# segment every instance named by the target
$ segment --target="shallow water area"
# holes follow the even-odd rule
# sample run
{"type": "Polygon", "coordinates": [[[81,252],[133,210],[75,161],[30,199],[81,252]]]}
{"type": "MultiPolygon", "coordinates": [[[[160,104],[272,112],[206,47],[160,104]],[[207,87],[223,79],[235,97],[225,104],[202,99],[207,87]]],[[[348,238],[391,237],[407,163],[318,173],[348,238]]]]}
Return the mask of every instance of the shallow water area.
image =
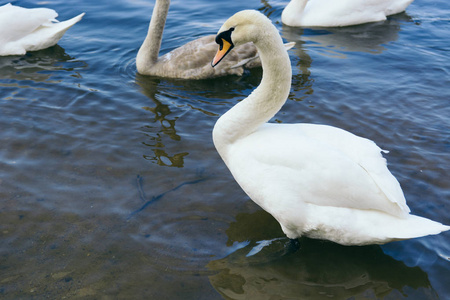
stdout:
{"type": "MultiPolygon", "coordinates": [[[[286,242],[277,222],[248,198],[233,179],[212,144],[211,131],[218,117],[249,94],[260,83],[261,70],[246,72],[243,76],[197,81],[174,80],[143,76],[136,73],[135,57],[146,33],[154,1],[70,1],[52,0],[38,5],[56,9],[60,21],[86,11],[84,19],[68,31],[57,46],[21,56],[0,57],[0,299],[56,298],[117,299],[366,299],[445,299],[450,297],[450,233],[376,246],[346,247],[327,242],[301,238],[299,251],[279,254],[286,242]],[[257,255],[248,256],[260,242],[277,239],[257,255]]],[[[281,13],[287,1],[210,2],[205,0],[185,1],[172,0],[161,49],[163,54],[189,41],[207,34],[215,34],[225,20],[239,9],[259,9],[273,21],[286,41],[296,41],[296,46],[289,52],[293,69],[293,84],[288,101],[272,121],[285,123],[304,122],[333,125],[370,139],[389,152],[386,156],[391,171],[401,183],[409,206],[414,214],[449,224],[450,76],[450,5],[444,0],[429,3],[423,0],[413,2],[405,13],[390,17],[387,21],[344,28],[291,28],[280,24],[281,13]]],[[[12,1],[16,6],[37,7],[34,1],[12,1]]]]}

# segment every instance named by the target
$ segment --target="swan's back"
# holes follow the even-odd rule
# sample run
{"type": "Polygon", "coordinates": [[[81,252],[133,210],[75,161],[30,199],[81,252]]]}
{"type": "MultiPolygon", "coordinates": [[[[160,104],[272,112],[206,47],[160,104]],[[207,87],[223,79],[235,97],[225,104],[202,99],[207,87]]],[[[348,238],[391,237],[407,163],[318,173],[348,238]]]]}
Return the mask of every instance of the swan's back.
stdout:
{"type": "Polygon", "coordinates": [[[26,53],[26,51],[32,51],[44,49],[55,45],[67,30],[76,23],[83,17],[84,13],[64,22],[58,22],[54,19],[59,15],[54,10],[46,8],[37,8],[29,9],[16,6],[9,4],[0,7],[0,55],[21,55],[26,53]]]}

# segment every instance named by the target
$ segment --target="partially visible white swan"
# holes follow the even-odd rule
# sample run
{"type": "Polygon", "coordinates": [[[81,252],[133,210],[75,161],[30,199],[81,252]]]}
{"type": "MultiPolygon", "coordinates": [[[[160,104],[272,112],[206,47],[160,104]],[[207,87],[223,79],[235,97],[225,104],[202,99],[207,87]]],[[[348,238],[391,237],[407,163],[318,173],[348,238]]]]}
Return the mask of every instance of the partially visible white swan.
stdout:
{"type": "Polygon", "coordinates": [[[16,6],[9,3],[0,7],[0,56],[15,55],[22,55],[29,51],[35,51],[47,48],[55,45],[61,38],[68,29],[81,20],[85,13],[83,13],[67,21],[59,22],[55,19],[58,15],[54,10],[46,8],[37,8],[29,9],[16,6]]]}
{"type": "Polygon", "coordinates": [[[439,233],[450,228],[434,221],[411,214],[398,181],[388,170],[380,148],[373,142],[338,128],[324,125],[267,123],[285,103],[291,88],[291,63],[278,31],[264,15],[256,11],[246,10],[237,13],[225,22],[216,37],[220,48],[212,62],[214,67],[235,46],[252,41],[257,48],[262,62],[263,74],[261,83],[247,98],[240,102],[218,119],[213,131],[213,139],[217,150],[236,180],[250,198],[273,216],[280,224],[285,234],[292,239],[302,236],[329,240],[345,245],[378,244],[439,233]]]}
{"type": "Polygon", "coordinates": [[[210,65],[210,60],[216,51],[215,35],[209,35],[192,41],[158,58],[165,24],[170,4],[170,0],[156,0],[151,19],[147,35],[137,54],[136,61],[136,66],[139,73],[145,75],[149,75],[172,78],[193,79],[201,79],[210,78],[228,75],[242,75],[245,68],[261,67],[261,64],[256,49],[252,43],[244,44],[237,48],[235,53],[231,54],[223,63],[220,67],[213,69],[210,65]]]}
{"type": "Polygon", "coordinates": [[[284,24],[291,26],[320,27],[333,27],[346,26],[386,20],[387,16],[403,12],[413,0],[318,0],[291,0],[289,4],[283,10],[281,19],[284,24]]]}

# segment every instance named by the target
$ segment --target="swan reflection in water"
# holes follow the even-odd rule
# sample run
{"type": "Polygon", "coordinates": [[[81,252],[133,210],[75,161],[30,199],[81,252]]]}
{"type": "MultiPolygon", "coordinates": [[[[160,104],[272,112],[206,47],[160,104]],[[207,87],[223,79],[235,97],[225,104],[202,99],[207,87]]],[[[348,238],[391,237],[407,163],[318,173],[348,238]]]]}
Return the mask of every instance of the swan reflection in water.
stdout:
{"type": "Polygon", "coordinates": [[[380,22],[363,24],[354,26],[322,28],[305,28],[291,27],[283,25],[282,29],[283,37],[290,41],[294,41],[298,42],[307,43],[312,47],[319,47],[324,50],[324,54],[341,57],[345,58],[345,52],[363,52],[375,54],[380,54],[386,49],[384,45],[397,40],[402,24],[408,22],[412,22],[410,17],[405,12],[397,15],[390,17],[386,21],[380,22]]]}
{"type": "Polygon", "coordinates": [[[192,80],[166,79],[134,73],[134,82],[139,86],[141,93],[152,101],[142,107],[145,111],[150,113],[149,121],[140,128],[146,138],[142,143],[150,148],[152,153],[146,153],[142,156],[147,160],[162,166],[182,168],[184,164],[184,158],[200,147],[204,148],[204,136],[202,130],[207,130],[208,139],[210,139],[210,127],[211,118],[217,116],[217,110],[226,110],[234,99],[242,99],[248,89],[253,88],[259,83],[261,76],[260,68],[245,72],[243,76],[228,76],[219,81],[214,79],[202,80],[192,80]],[[183,139],[177,130],[176,123],[183,116],[182,126],[177,126],[190,135],[190,140],[183,139]],[[184,146],[180,149],[180,143],[193,143],[191,148],[184,146]],[[205,122],[204,128],[200,125],[205,122]]]}
{"type": "Polygon", "coordinates": [[[169,105],[161,102],[158,98],[159,98],[158,94],[161,89],[157,86],[160,81],[152,78],[136,74],[136,82],[141,88],[142,93],[146,95],[155,104],[152,106],[144,106],[143,109],[153,114],[149,124],[141,127],[141,130],[147,138],[142,143],[146,146],[150,147],[152,154],[144,154],[143,157],[147,160],[154,162],[161,166],[176,167],[180,168],[184,166],[184,157],[188,155],[188,152],[180,152],[174,153],[169,151],[170,147],[165,147],[170,145],[174,141],[180,141],[181,137],[176,133],[175,124],[178,117],[173,114],[169,105]]]}
{"type": "MultiPolygon", "coordinates": [[[[60,83],[60,78],[57,78],[58,74],[58,71],[62,71],[61,74],[64,80],[67,80],[67,72],[75,73],[71,77],[80,77],[80,76],[77,70],[83,69],[87,69],[88,66],[86,62],[78,60],[66,53],[64,48],[56,44],[55,46],[42,50],[30,52],[24,55],[18,56],[8,56],[0,57],[0,72],[2,81],[10,80],[17,81],[23,81],[30,80],[36,83],[60,83]]],[[[7,87],[8,84],[1,83],[0,87],[7,87]]]]}
{"type": "Polygon", "coordinates": [[[396,298],[409,296],[419,299],[438,299],[437,294],[433,289],[426,273],[419,267],[409,267],[385,254],[379,245],[356,247],[343,246],[330,242],[303,238],[299,240],[300,249],[280,255],[280,249],[284,248],[288,242],[275,219],[262,210],[252,213],[241,213],[236,216],[236,222],[232,223],[226,231],[228,237],[227,246],[232,248],[239,244],[244,246],[225,257],[208,263],[207,268],[218,273],[209,277],[210,283],[224,299],[328,299],[332,298],[337,299],[361,298],[378,299],[388,296],[396,298]],[[253,255],[249,256],[261,240],[278,240],[253,255]]]}

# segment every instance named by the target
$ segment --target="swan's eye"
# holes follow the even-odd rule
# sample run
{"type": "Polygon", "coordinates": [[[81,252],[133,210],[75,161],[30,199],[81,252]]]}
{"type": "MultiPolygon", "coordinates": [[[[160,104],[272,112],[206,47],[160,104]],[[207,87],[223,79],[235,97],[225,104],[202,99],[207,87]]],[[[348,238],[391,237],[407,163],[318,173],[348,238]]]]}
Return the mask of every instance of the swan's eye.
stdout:
{"type": "Polygon", "coordinates": [[[231,34],[234,30],[236,28],[232,27],[231,28],[218,34],[215,39],[216,43],[219,44],[219,47],[221,51],[223,47],[223,41],[221,40],[224,40],[233,45],[233,43],[231,39],[231,34]]]}

